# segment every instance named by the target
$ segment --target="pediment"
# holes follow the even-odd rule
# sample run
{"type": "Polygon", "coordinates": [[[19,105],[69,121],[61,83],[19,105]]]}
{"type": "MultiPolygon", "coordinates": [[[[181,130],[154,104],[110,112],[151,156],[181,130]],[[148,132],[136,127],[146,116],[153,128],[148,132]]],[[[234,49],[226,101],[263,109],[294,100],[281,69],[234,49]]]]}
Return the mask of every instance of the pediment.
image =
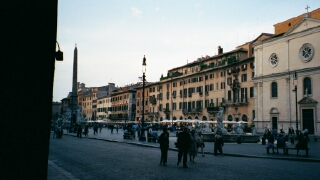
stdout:
{"type": "Polygon", "coordinates": [[[317,101],[310,97],[306,97],[302,98],[299,102],[298,100],[298,104],[314,104],[319,103],[317,101]]]}
{"type": "Polygon", "coordinates": [[[285,36],[296,33],[301,32],[308,29],[320,26],[320,19],[306,18],[304,18],[294,26],[288,31],[283,35],[285,36]]]}

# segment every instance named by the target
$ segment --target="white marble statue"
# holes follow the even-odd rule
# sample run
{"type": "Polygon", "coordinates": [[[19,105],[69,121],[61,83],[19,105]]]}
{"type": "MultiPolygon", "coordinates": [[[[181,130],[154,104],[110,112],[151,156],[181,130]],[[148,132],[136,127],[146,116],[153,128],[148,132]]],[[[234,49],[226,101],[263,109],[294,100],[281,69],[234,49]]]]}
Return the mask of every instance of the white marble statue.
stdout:
{"type": "Polygon", "coordinates": [[[208,123],[206,121],[205,126],[205,128],[203,130],[204,133],[212,133],[212,129],[210,128],[208,123]]]}
{"type": "Polygon", "coordinates": [[[221,107],[220,106],[219,111],[217,114],[217,127],[215,129],[215,133],[217,134],[222,134],[220,133],[225,134],[227,133],[227,130],[223,127],[222,118],[224,110],[224,109],[225,108],[221,107]]]}

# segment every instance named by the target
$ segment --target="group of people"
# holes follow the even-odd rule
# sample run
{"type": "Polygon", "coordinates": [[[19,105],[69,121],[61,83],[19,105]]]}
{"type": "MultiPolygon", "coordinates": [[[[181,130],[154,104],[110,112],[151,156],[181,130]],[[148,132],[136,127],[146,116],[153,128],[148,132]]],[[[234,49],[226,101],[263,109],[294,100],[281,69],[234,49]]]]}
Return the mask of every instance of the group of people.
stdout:
{"type": "MultiPolygon", "coordinates": [[[[177,165],[178,167],[182,160],[183,162],[183,168],[188,168],[187,164],[188,154],[190,162],[195,162],[195,158],[197,155],[199,147],[201,150],[202,156],[204,156],[204,152],[203,150],[205,146],[203,139],[203,136],[201,131],[200,130],[197,134],[193,128],[190,133],[190,130],[188,127],[184,127],[182,132],[178,133],[177,141],[176,144],[176,148],[178,148],[178,160],[177,165]]],[[[161,153],[160,164],[166,165],[169,146],[169,135],[167,127],[163,127],[163,132],[159,137],[158,141],[160,144],[161,153]]],[[[214,154],[216,157],[218,151],[223,155],[222,147],[224,145],[222,136],[218,134],[215,137],[214,150],[214,154]]]]}
{"type": "Polygon", "coordinates": [[[63,129],[61,125],[59,124],[54,124],[52,130],[53,128],[53,138],[59,138],[57,139],[62,138],[63,133],[63,129]]]}

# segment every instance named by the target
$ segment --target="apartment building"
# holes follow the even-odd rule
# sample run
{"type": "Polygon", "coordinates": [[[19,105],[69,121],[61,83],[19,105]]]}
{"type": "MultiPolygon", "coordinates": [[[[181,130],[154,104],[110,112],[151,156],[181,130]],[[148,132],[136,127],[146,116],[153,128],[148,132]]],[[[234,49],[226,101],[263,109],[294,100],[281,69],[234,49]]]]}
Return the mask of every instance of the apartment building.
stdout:
{"type": "Polygon", "coordinates": [[[136,113],[136,88],[143,85],[140,84],[142,83],[136,83],[138,84],[133,84],[118,88],[118,89],[113,91],[111,95],[111,110],[108,119],[113,122],[122,122],[135,121],[136,113]]]}
{"type": "MultiPolygon", "coordinates": [[[[254,77],[254,51],[253,43],[261,41],[272,36],[272,34],[262,33],[259,37],[238,47],[234,51],[223,52],[223,48],[219,46],[217,55],[201,57],[194,61],[185,65],[168,70],[167,76],[161,76],[160,81],[155,83],[148,84],[145,89],[145,118],[154,121],[185,119],[216,120],[216,114],[220,106],[225,108],[224,120],[235,121],[246,121],[251,123],[255,116],[254,103],[254,86],[252,78],[254,77]]],[[[142,88],[137,88],[137,117],[141,116],[142,105],[141,100],[142,88]]]]}

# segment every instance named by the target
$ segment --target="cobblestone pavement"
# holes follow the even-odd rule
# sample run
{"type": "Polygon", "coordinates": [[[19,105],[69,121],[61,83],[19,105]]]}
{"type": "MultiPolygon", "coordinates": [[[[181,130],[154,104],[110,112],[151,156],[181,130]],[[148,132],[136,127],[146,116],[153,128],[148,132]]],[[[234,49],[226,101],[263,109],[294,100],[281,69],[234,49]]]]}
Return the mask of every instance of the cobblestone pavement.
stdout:
{"type": "MultiPolygon", "coordinates": [[[[225,156],[232,156],[268,159],[289,160],[293,161],[310,162],[320,162],[320,142],[311,141],[309,144],[310,151],[308,157],[305,156],[305,151],[300,151],[298,156],[296,156],[296,151],[291,150],[288,155],[284,155],[282,150],[279,151],[279,155],[278,153],[272,154],[274,153],[267,154],[266,151],[265,146],[260,143],[244,143],[240,144],[234,143],[225,143],[223,150],[225,156]]],[[[159,144],[155,142],[139,141],[138,138],[134,139],[123,139],[123,130],[120,128],[118,134],[115,129],[112,134],[110,129],[104,128],[101,133],[94,135],[92,129],[89,130],[89,135],[86,137],[83,136],[83,138],[91,139],[95,139],[105,141],[122,143],[129,144],[134,144],[140,146],[155,148],[159,148],[159,144]]],[[[49,161],[48,164],[48,179],[77,179],[61,169],[53,163],[49,161]]],[[[206,146],[204,150],[205,152],[205,156],[211,156],[213,153],[213,142],[206,142],[205,144],[206,146]]],[[[174,151],[178,150],[174,147],[174,142],[176,142],[176,134],[170,131],[170,150],[174,151]]],[[[76,137],[76,133],[65,133],[64,136],[72,136],[76,137]]],[[[294,144],[288,143],[289,146],[294,146],[294,144]]],[[[161,131],[157,132],[160,136],[161,131]]]]}

